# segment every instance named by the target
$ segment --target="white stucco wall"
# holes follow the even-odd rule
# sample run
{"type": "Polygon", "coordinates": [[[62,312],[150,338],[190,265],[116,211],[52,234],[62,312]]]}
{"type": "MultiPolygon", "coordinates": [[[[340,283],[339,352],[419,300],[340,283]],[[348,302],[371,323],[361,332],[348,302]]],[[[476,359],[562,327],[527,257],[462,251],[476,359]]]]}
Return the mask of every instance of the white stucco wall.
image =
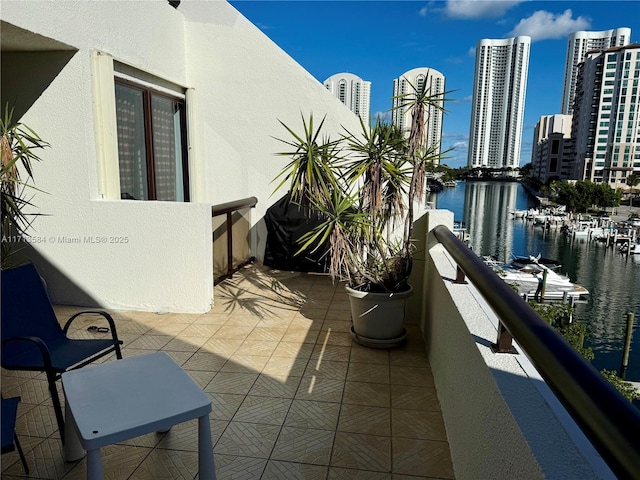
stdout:
{"type": "Polygon", "coordinates": [[[78,286],[84,296],[56,281],[48,281],[54,303],[94,303],[107,308],[201,312],[210,309],[213,295],[213,273],[211,249],[211,205],[256,195],[259,204],[251,213],[256,258],[262,259],[267,234],[261,221],[265,210],[285,192],[272,195],[272,180],[288,160],[273,155],[283,148],[272,136],[287,136],[278,119],[297,129],[301,124],[300,115],[313,113],[318,120],[327,115],[326,129],[337,137],[342,125],[356,132],[360,121],[315,79],[225,1],[184,1],[176,11],[164,0],[91,2],[79,1],[29,2],[3,1],[0,17],[3,21],[77,49],[21,119],[52,145],[42,153],[43,162],[35,167],[36,186],[45,192],[34,195],[33,202],[44,215],[36,219],[32,235],[57,241],[34,243],[33,259],[51,280],[63,278],[78,286]],[[105,186],[114,180],[104,162],[114,162],[113,137],[96,137],[95,103],[101,101],[92,82],[92,52],[99,50],[115,60],[187,89],[191,204],[121,201],[105,186]],[[57,238],[82,238],[90,236],[129,237],[128,244],[58,243],[57,238]]]}

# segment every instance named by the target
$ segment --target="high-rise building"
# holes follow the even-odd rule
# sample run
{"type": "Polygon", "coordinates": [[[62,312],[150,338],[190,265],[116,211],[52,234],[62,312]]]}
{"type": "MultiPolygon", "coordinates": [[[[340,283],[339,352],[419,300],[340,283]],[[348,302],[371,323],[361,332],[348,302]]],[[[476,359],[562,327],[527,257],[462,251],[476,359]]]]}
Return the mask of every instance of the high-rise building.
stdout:
{"type": "Polygon", "coordinates": [[[582,179],[598,182],[608,183],[612,188],[625,187],[627,177],[633,173],[640,173],[640,75],[640,43],[627,45],[588,53],[578,70],[572,129],[575,156],[582,179]]]}
{"type": "Polygon", "coordinates": [[[365,125],[369,125],[370,119],[370,98],[371,82],[365,81],[356,75],[348,73],[338,73],[330,77],[324,81],[324,86],[337,98],[364,121],[365,125]]]}
{"type": "Polygon", "coordinates": [[[571,134],[572,115],[557,114],[553,115],[542,116],[534,128],[534,132],[532,156],[532,175],[543,183],[552,178],[564,180],[576,179],[577,174],[574,169],[575,161],[574,162],[571,134]]]}
{"type": "Polygon", "coordinates": [[[473,168],[485,167],[506,169],[519,167],[528,69],[531,38],[526,35],[505,39],[481,39],[476,46],[476,55],[468,157],[468,167],[473,168]]]}
{"type": "Polygon", "coordinates": [[[594,50],[602,50],[617,46],[623,46],[629,44],[630,40],[631,32],[630,28],[623,27],[615,29],[603,31],[578,31],[569,35],[568,40],[563,88],[563,94],[561,108],[561,114],[572,114],[576,87],[578,66],[584,59],[587,53],[594,50]]]}
{"type": "MultiPolygon", "coordinates": [[[[444,101],[445,83],[445,78],[443,74],[436,70],[424,67],[409,70],[393,81],[392,122],[407,135],[411,129],[412,117],[411,101],[415,91],[424,91],[430,96],[434,97],[440,101],[444,101]]],[[[427,147],[435,146],[438,154],[440,149],[442,134],[443,111],[435,106],[427,106],[425,114],[425,130],[427,147]]]]}

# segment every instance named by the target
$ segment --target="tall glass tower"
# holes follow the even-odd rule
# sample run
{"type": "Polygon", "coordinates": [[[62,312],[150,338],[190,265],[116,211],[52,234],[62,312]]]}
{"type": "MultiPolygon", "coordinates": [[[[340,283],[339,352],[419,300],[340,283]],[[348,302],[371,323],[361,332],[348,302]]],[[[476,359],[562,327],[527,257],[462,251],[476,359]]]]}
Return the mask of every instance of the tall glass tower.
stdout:
{"type": "Polygon", "coordinates": [[[623,46],[629,44],[631,35],[631,29],[625,27],[603,31],[578,31],[569,35],[568,40],[563,88],[563,94],[561,108],[561,114],[571,114],[573,113],[578,71],[578,65],[583,62],[588,52],[595,50],[601,51],[616,46],[623,46]]]}
{"type": "Polygon", "coordinates": [[[468,167],[473,168],[485,167],[492,168],[519,168],[527,80],[531,38],[526,35],[505,39],[482,39],[476,45],[476,55],[468,157],[468,167]]]}

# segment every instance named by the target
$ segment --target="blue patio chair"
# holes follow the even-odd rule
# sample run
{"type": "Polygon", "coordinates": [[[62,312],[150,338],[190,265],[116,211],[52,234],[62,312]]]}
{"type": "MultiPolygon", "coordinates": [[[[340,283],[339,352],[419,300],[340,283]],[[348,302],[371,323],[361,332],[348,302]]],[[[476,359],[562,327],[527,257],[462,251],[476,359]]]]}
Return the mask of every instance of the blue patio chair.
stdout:
{"type": "Polygon", "coordinates": [[[1,272],[1,350],[0,354],[2,367],[9,370],[45,371],[62,442],[64,443],[64,418],[57,389],[56,382],[64,372],[82,367],[114,351],[118,359],[122,358],[120,346],[122,342],[118,338],[114,321],[108,313],[101,311],[85,311],[77,313],[69,318],[63,329],[59,324],[43,283],[33,264],[29,264],[1,272]],[[99,314],[108,322],[112,337],[108,339],[71,339],[66,335],[73,320],[84,314],[99,314]]]}
{"type": "Polygon", "coordinates": [[[15,431],[17,412],[17,407],[21,397],[6,398],[1,398],[1,436],[0,440],[1,446],[1,453],[3,454],[11,452],[17,449],[21,461],[26,475],[29,475],[29,469],[22,449],[15,431]]]}

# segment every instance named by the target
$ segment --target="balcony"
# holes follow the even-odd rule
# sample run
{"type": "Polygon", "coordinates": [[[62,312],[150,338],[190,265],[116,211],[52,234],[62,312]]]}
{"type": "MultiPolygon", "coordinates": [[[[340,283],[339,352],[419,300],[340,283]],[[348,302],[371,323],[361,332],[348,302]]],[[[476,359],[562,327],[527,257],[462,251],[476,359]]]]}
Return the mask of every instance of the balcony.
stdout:
{"type": "MultiPolygon", "coordinates": [[[[434,225],[454,223],[451,212],[432,211],[417,223],[425,234],[419,243],[412,284],[417,292],[408,308],[408,341],[400,349],[370,350],[351,341],[348,301],[341,284],[333,284],[327,276],[273,271],[257,265],[247,266],[215,287],[215,308],[204,314],[191,314],[112,311],[124,343],[124,357],[162,350],[171,355],[212,398],[211,425],[218,479],[454,479],[616,478],[517,343],[518,354],[495,353],[492,346],[501,330],[499,318],[480,292],[490,289],[492,280],[477,286],[463,279],[457,266],[467,263],[441,240],[434,225]]],[[[17,430],[35,479],[84,479],[85,461],[65,463],[44,376],[2,370],[2,389],[5,396],[21,395],[17,430]]],[[[197,422],[179,424],[165,434],[151,434],[103,449],[102,455],[108,479],[197,479],[197,422]]],[[[2,455],[2,478],[13,479],[24,475],[16,452],[2,455]]],[[[76,324],[73,335],[90,338],[100,334],[86,330],[96,320],[89,317],[76,324]]],[[[603,424],[614,451],[617,433],[626,433],[623,427],[612,428],[603,414],[603,424]]],[[[533,332],[542,350],[555,342],[545,332],[533,332]]],[[[56,312],[62,321],[81,308],[58,305],[56,312]]],[[[531,340],[531,334],[523,336],[523,345],[531,340]]],[[[592,394],[588,388],[575,394],[592,394]]]]}
{"type": "MultiPolygon", "coordinates": [[[[396,350],[373,350],[353,343],[349,332],[349,302],[341,285],[333,285],[328,276],[277,272],[250,265],[215,287],[216,306],[205,315],[119,311],[112,312],[124,343],[123,356],[128,357],[160,350],[168,352],[212,398],[211,424],[218,479],[349,478],[391,478],[390,473],[409,476],[421,471],[419,478],[454,478],[445,430],[419,325],[410,325],[407,344],[396,350]]],[[[17,431],[34,479],[85,479],[85,461],[65,462],[44,375],[2,370],[2,389],[5,396],[21,395],[17,431]]],[[[197,421],[174,426],[168,433],[148,435],[101,450],[107,478],[194,479],[197,473],[197,421]]],[[[2,478],[18,478],[24,474],[16,451],[2,456],[2,478]]],[[[90,317],[76,325],[75,337],[96,337],[86,328],[98,320],[90,317]]],[[[61,321],[82,308],[59,306],[55,309],[61,321]]]]}

